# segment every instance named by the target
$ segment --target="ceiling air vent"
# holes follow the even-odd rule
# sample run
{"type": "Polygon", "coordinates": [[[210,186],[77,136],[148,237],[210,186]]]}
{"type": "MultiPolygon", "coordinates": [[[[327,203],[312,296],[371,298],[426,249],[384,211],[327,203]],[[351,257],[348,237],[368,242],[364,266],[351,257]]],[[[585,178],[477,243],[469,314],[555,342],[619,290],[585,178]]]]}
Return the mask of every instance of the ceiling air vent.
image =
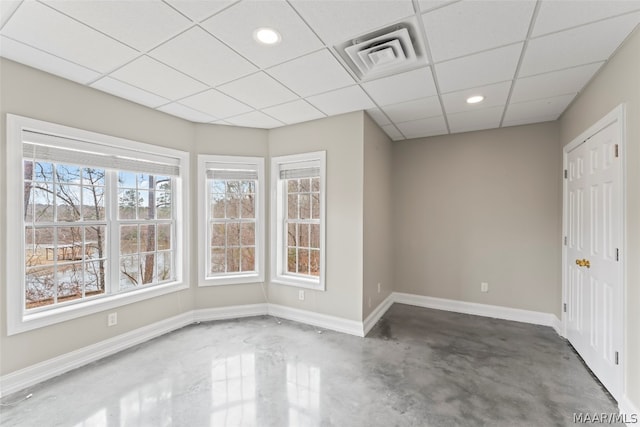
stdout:
{"type": "Polygon", "coordinates": [[[350,40],[335,47],[345,62],[361,80],[366,80],[406,71],[421,67],[425,64],[423,48],[411,22],[405,22],[375,32],[356,39],[350,40]]]}

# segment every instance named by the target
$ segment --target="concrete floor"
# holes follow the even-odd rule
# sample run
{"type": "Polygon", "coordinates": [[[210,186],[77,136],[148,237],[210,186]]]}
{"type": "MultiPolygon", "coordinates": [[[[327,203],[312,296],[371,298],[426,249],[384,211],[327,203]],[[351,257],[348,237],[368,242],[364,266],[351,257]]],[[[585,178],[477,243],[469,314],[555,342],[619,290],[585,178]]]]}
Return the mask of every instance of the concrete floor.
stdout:
{"type": "Polygon", "coordinates": [[[0,421],[3,426],[286,426],[570,426],[575,412],[601,413],[617,412],[616,405],[589,373],[569,346],[550,328],[394,304],[366,339],[318,329],[306,325],[264,317],[206,323],[189,326],[3,399],[4,404],[32,392],[33,397],[12,407],[0,407],[0,421]]]}

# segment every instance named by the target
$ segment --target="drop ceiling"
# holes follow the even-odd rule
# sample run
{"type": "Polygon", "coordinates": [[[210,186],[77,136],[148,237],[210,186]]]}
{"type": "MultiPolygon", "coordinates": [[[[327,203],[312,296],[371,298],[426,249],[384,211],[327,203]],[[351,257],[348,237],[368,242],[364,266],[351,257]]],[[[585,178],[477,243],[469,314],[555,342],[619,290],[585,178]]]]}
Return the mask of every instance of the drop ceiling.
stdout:
{"type": "Polygon", "coordinates": [[[263,128],[272,128],[364,109],[393,140],[398,140],[555,120],[640,23],[640,0],[412,0],[148,0],[77,1],[71,0],[0,0],[0,52],[1,56],[193,122],[263,128]],[[417,45],[423,49],[422,61],[410,70],[361,81],[337,50],[361,36],[408,21],[414,22],[417,45]],[[258,44],[252,33],[261,26],[275,28],[281,35],[281,43],[269,46],[258,44]],[[486,98],[482,103],[469,105],[465,98],[480,94],[486,98]]]}

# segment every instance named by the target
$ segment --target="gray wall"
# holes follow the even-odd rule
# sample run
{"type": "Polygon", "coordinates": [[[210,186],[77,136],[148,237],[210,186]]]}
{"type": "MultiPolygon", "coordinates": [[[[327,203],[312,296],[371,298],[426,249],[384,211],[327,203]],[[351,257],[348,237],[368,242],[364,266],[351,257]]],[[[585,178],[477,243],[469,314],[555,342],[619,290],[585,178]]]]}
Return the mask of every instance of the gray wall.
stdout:
{"type": "Polygon", "coordinates": [[[393,147],[393,217],[395,233],[394,279],[396,291],[443,298],[560,314],[561,290],[561,251],[560,184],[561,159],[558,153],[559,126],[554,122],[398,142],[393,147]],[[480,293],[480,282],[489,282],[489,293],[480,293]]]}
{"type": "Polygon", "coordinates": [[[362,320],[363,210],[363,112],[354,112],[324,119],[274,129],[269,132],[269,156],[277,156],[326,150],[327,154],[326,213],[326,291],[305,290],[306,296],[304,301],[298,301],[298,288],[279,284],[269,284],[269,302],[298,308],[357,321],[362,320]]]}
{"type": "Polygon", "coordinates": [[[626,386],[626,394],[636,408],[640,408],[640,334],[640,311],[637,307],[640,303],[640,30],[636,30],[604,68],[565,112],[561,118],[561,139],[563,147],[621,103],[626,103],[626,117],[627,147],[623,156],[626,163],[626,192],[627,250],[625,254],[627,281],[625,306],[626,330],[626,348],[624,353],[626,386]]]}
{"type": "MultiPolygon", "coordinates": [[[[195,178],[197,153],[267,156],[267,131],[222,126],[198,125],[136,104],[5,59],[0,59],[0,89],[2,96],[0,111],[2,127],[0,131],[0,164],[4,165],[6,150],[6,114],[11,113],[88,130],[191,152],[192,187],[190,195],[192,206],[196,206],[197,195],[195,178]]],[[[190,289],[109,310],[118,312],[118,326],[106,327],[107,311],[8,337],[6,327],[6,314],[4,303],[6,296],[6,286],[12,286],[5,281],[6,259],[2,255],[0,264],[0,374],[5,374],[197,308],[202,308],[265,302],[260,284],[197,288],[197,263],[192,263],[190,272],[192,284],[190,289]]],[[[6,215],[6,187],[3,175],[0,184],[0,238],[2,254],[13,248],[5,239],[6,215]]],[[[193,259],[197,259],[197,210],[191,209],[190,251],[193,259]]]]}
{"type": "MultiPolygon", "coordinates": [[[[4,59],[0,59],[0,90],[2,97],[0,108],[2,128],[0,132],[2,170],[4,166],[6,151],[6,114],[11,113],[111,135],[183,150],[191,151],[194,138],[194,128],[190,123],[98,91],[4,59]]],[[[6,288],[15,284],[5,282],[6,260],[3,255],[0,259],[0,293],[2,299],[0,321],[1,344],[0,349],[0,373],[4,374],[173,316],[192,309],[192,290],[185,290],[118,308],[118,326],[108,328],[106,324],[106,312],[98,313],[51,326],[7,337],[5,306],[6,288]]],[[[6,186],[3,173],[0,203],[0,240],[3,254],[14,248],[6,240],[6,186]]]]}
{"type": "Polygon", "coordinates": [[[362,303],[364,320],[393,290],[393,265],[391,261],[393,257],[393,236],[391,212],[392,208],[392,143],[390,139],[370,117],[365,114],[364,121],[364,207],[363,288],[363,298],[362,303]],[[382,290],[378,293],[377,286],[379,282],[382,290]]]}
{"type": "MultiPolygon", "coordinates": [[[[192,180],[194,184],[193,189],[192,204],[195,208],[198,197],[196,177],[197,163],[197,154],[208,154],[265,157],[265,173],[268,166],[268,130],[215,125],[197,124],[195,128],[195,151],[192,155],[192,180]]],[[[260,303],[265,303],[266,283],[196,287],[193,294],[195,299],[194,308],[198,309],[260,303]]],[[[193,262],[192,278],[194,285],[198,280],[198,262],[193,262]]],[[[197,254],[199,241],[194,238],[191,247],[192,253],[197,254]]],[[[193,208],[192,213],[192,224],[197,224],[197,209],[193,208]]],[[[265,207],[268,213],[268,195],[265,207]]],[[[268,244],[264,255],[268,256],[268,244]]],[[[268,192],[268,184],[265,188],[268,192]]]]}

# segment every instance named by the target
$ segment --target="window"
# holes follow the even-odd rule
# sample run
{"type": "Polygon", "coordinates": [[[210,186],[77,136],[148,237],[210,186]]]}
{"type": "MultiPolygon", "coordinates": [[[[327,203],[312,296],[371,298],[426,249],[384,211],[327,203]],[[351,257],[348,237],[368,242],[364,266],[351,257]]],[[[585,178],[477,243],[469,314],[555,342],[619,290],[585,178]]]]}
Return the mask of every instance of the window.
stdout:
{"type": "Polygon", "coordinates": [[[9,334],[28,330],[180,289],[188,286],[182,266],[186,256],[182,241],[186,231],[183,212],[188,186],[188,153],[107,136],[8,114],[7,180],[8,190],[8,205],[17,207],[7,213],[8,242],[17,242],[8,247],[8,279],[19,286],[8,286],[9,334]]]}
{"type": "Polygon", "coordinates": [[[200,235],[205,239],[200,245],[200,286],[264,282],[264,199],[264,158],[248,157],[201,155],[198,158],[199,195],[202,195],[199,210],[200,235]]]}
{"type": "Polygon", "coordinates": [[[312,153],[272,158],[272,191],[275,196],[272,207],[272,282],[321,290],[325,289],[324,275],[325,225],[325,170],[326,156],[325,152],[312,153]]]}

